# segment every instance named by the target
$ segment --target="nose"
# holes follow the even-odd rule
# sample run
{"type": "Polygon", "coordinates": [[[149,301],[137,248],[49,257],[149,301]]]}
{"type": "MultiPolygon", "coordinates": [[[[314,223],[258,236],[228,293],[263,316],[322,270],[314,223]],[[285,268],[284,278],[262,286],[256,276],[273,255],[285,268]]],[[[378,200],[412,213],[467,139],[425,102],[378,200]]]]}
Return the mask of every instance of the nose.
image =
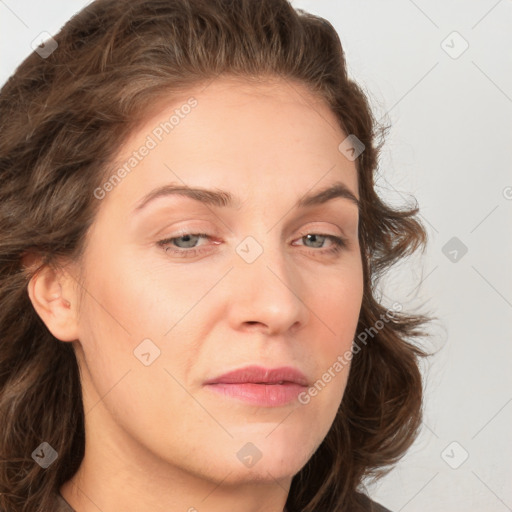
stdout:
{"type": "Polygon", "coordinates": [[[281,247],[270,250],[266,248],[258,258],[250,263],[243,258],[236,255],[235,267],[230,274],[230,279],[228,303],[228,317],[232,328],[238,331],[260,331],[268,335],[274,335],[295,332],[305,326],[309,319],[310,312],[307,305],[306,291],[298,269],[294,267],[293,262],[289,260],[281,247]]]}

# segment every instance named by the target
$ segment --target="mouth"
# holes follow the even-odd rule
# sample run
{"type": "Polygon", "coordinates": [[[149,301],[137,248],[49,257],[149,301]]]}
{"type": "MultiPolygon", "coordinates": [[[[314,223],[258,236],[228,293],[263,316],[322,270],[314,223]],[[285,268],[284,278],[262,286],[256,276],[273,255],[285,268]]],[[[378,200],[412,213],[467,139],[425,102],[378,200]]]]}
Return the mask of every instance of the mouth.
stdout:
{"type": "Polygon", "coordinates": [[[296,400],[298,395],[308,387],[308,381],[304,374],[296,368],[290,367],[268,368],[252,365],[229,372],[204,382],[205,387],[226,397],[240,400],[254,405],[272,407],[285,405],[296,400]]]}

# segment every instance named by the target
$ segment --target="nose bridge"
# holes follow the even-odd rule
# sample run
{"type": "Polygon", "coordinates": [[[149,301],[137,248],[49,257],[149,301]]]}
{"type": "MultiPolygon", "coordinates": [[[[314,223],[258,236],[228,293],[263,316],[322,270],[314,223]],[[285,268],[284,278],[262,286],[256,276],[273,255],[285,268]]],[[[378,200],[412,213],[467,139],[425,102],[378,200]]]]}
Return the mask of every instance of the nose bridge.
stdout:
{"type": "Polygon", "coordinates": [[[236,262],[232,278],[235,282],[234,291],[237,297],[232,297],[233,318],[237,325],[248,322],[264,324],[272,332],[285,331],[297,323],[302,324],[307,323],[308,311],[301,297],[301,281],[286,252],[277,230],[260,229],[257,234],[246,236],[236,247],[236,262]]]}

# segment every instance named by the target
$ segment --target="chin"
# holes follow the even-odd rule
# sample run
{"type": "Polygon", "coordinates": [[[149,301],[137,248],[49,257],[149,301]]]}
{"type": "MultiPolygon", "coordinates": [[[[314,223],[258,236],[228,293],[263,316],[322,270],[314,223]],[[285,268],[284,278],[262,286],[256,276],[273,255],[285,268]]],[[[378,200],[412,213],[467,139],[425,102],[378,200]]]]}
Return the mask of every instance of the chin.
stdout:
{"type": "Polygon", "coordinates": [[[266,460],[261,459],[253,468],[244,468],[237,464],[234,465],[232,473],[223,481],[223,484],[240,485],[247,483],[261,482],[262,483],[270,483],[278,481],[288,481],[292,479],[294,475],[298,473],[307,462],[308,458],[301,458],[299,462],[295,457],[291,460],[284,460],[280,459],[266,460]]]}
{"type": "MultiPolygon", "coordinates": [[[[283,479],[290,479],[302,469],[317,448],[309,445],[312,439],[305,436],[296,439],[279,435],[275,432],[268,437],[256,438],[252,441],[244,441],[235,451],[235,458],[230,465],[239,478],[248,481],[267,481],[283,479]]],[[[269,436],[267,431],[264,436],[269,436]]]]}

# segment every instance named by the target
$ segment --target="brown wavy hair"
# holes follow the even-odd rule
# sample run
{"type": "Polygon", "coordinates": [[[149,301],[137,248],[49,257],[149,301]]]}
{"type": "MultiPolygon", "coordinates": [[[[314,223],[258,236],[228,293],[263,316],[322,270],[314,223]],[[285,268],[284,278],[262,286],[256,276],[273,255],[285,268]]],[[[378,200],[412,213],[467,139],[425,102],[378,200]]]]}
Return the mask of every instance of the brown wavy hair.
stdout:
{"type": "MultiPolygon", "coordinates": [[[[155,102],[222,75],[262,80],[278,76],[291,84],[300,83],[329,104],[345,134],[354,134],[366,147],[356,161],[361,203],[359,231],[364,280],[364,293],[357,334],[373,327],[387,310],[377,297],[376,287],[380,278],[394,263],[426,245],[426,231],[419,220],[417,205],[394,209],[381,200],[374,189],[374,176],[386,129],[376,122],[364,91],[347,75],[345,55],[338,35],[329,21],[292,7],[288,0],[96,0],[70,19],[54,38],[59,47],[45,58],[35,52],[25,59],[0,91],[0,417],[0,507],[1,511],[48,512],[61,485],[73,476],[83,459],[85,444],[84,417],[79,370],[72,345],[52,336],[34,309],[27,294],[27,283],[37,270],[23,266],[22,255],[37,254],[41,265],[57,266],[66,259],[78,261],[83,253],[85,236],[100,203],[92,192],[106,180],[119,147],[144,118],[155,102]],[[58,459],[46,470],[34,462],[31,453],[45,440],[58,452],[58,459]]],[[[422,381],[418,363],[427,353],[419,348],[418,337],[427,335],[422,328],[430,319],[425,314],[395,313],[353,359],[346,390],[332,428],[314,455],[293,479],[286,505],[288,512],[350,512],[366,509],[360,489],[367,476],[380,477],[401,457],[417,436],[422,416],[422,381]]]]}

